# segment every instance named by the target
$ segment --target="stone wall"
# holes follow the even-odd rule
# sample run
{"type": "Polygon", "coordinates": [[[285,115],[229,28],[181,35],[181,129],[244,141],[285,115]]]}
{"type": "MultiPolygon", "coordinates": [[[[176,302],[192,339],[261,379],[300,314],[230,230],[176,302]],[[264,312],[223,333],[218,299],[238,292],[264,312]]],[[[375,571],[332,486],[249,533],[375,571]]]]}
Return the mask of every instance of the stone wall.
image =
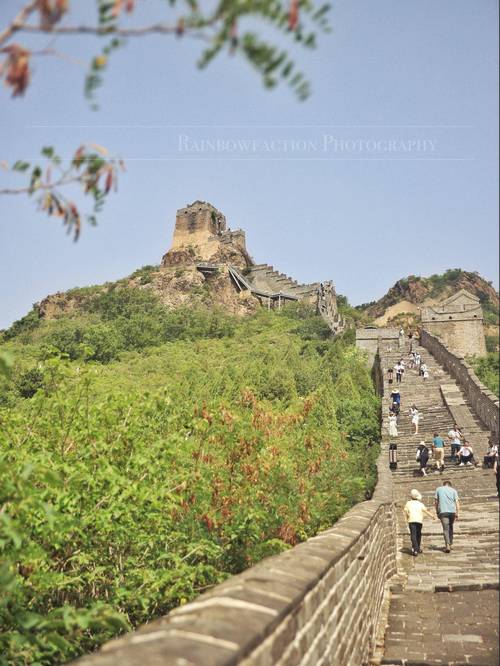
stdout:
{"type": "Polygon", "coordinates": [[[392,500],[392,481],[385,456],[378,459],[379,479],[373,498],[354,507],[331,528],[286,552],[269,558],[218,586],[191,603],[176,609],[167,616],[142,627],[137,631],[104,645],[98,653],[84,657],[76,662],[79,666],[130,666],[134,665],[193,666],[359,666],[367,663],[372,650],[383,600],[385,583],[396,571],[396,547],[395,518],[392,500]]]}
{"type": "Polygon", "coordinates": [[[386,328],[374,328],[370,327],[356,330],[356,347],[366,351],[368,355],[368,363],[371,368],[374,364],[378,352],[391,351],[399,348],[400,342],[398,329],[386,328]]]}
{"type": "Polygon", "coordinates": [[[446,347],[458,355],[463,356],[482,355],[486,354],[485,337],[483,323],[482,319],[459,319],[455,315],[455,319],[446,321],[428,321],[423,324],[423,328],[433,336],[438,336],[446,347]]]}
{"type": "Polygon", "coordinates": [[[486,427],[499,438],[499,398],[482,384],[469,363],[461,356],[453,354],[444,346],[442,341],[424,329],[421,333],[421,344],[428,349],[437,361],[442,364],[445,368],[456,380],[465,393],[473,411],[477,414],[486,427]]]}

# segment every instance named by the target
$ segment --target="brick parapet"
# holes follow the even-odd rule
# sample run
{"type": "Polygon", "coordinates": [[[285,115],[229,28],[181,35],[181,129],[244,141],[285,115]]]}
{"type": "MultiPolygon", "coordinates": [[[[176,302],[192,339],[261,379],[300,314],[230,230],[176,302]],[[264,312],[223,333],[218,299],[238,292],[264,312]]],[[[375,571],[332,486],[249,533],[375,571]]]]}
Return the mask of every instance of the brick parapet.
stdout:
{"type": "Polygon", "coordinates": [[[124,666],[151,664],[201,666],[327,666],[358,666],[367,663],[373,648],[387,580],[396,573],[396,524],[393,503],[392,480],[384,452],[378,459],[378,482],[372,498],[353,507],[331,528],[281,554],[267,558],[253,567],[215,587],[192,602],[173,611],[167,616],[142,627],[132,633],[104,645],[99,652],[79,659],[78,666],[124,666]]]}
{"type": "Polygon", "coordinates": [[[499,433],[499,398],[485,386],[480,381],[471,365],[463,357],[449,351],[438,338],[427,331],[421,330],[421,344],[428,349],[437,361],[442,364],[449,373],[458,383],[464,391],[473,410],[488,429],[498,437],[499,433]]]}

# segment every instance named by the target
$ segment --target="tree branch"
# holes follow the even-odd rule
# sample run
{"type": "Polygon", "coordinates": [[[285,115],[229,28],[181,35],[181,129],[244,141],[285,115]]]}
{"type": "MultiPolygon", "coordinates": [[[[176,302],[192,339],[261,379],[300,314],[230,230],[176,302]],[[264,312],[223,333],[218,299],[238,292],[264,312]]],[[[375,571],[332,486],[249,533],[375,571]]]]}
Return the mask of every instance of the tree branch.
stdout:
{"type": "Polygon", "coordinates": [[[0,195],[11,194],[31,194],[40,191],[52,190],[62,186],[78,182],[82,182],[82,176],[75,176],[70,178],[65,177],[53,183],[47,184],[38,184],[34,187],[9,188],[0,189],[0,195]]]}
{"type": "MultiPolygon", "coordinates": [[[[122,28],[107,26],[91,26],[87,25],[73,26],[54,26],[50,28],[46,28],[42,26],[25,24],[26,25],[19,25],[15,30],[31,33],[43,33],[57,35],[87,34],[100,36],[113,35],[120,37],[138,37],[150,34],[178,34],[179,30],[178,25],[174,25],[163,23],[157,23],[147,26],[132,28],[122,28]]],[[[196,32],[190,32],[189,26],[186,26],[183,33],[198,39],[208,40],[208,37],[198,27],[196,32]]],[[[203,27],[209,27],[210,23],[206,23],[203,27]]]]}
{"type": "Polygon", "coordinates": [[[11,23],[4,31],[0,32],[0,46],[4,43],[17,31],[23,28],[24,23],[30,14],[36,9],[38,4],[38,0],[31,0],[19,13],[11,23]]]}

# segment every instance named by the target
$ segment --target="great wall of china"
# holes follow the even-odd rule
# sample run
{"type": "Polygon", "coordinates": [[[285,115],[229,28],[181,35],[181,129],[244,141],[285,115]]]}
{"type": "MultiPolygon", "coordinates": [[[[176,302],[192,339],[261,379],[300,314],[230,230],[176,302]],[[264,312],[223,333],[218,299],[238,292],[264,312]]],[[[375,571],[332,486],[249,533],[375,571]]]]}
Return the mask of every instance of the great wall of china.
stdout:
{"type": "MultiPolygon", "coordinates": [[[[428,508],[433,506],[434,489],[443,482],[439,474],[419,477],[414,452],[420,440],[431,441],[434,430],[445,434],[457,421],[473,444],[477,460],[481,461],[490,439],[499,437],[499,399],[481,384],[453,340],[467,343],[467,353],[481,352],[482,316],[475,297],[461,293],[422,316],[423,329],[418,348],[430,369],[427,381],[409,369],[400,389],[404,408],[400,418],[397,468],[390,471],[387,419],[383,414],[377,486],[372,498],[353,507],[331,528],[279,555],[268,558],[202,595],[198,599],[76,661],[79,666],[357,666],[368,664],[419,666],[441,664],[491,666],[498,664],[498,638],[499,540],[498,503],[493,470],[452,466],[446,455],[446,474],[461,497],[462,511],[456,526],[455,550],[445,555],[440,523],[427,521],[424,528],[424,554],[411,558],[408,531],[401,511],[412,487],[418,487],[428,508]],[[422,415],[419,435],[412,434],[407,409],[415,401],[422,415]]],[[[224,269],[238,291],[250,293],[266,307],[279,307],[285,299],[314,301],[334,333],[342,328],[332,284],[300,285],[266,265],[254,265],[246,251],[244,233],[227,231],[224,217],[208,204],[198,202],[179,212],[173,246],[163,259],[165,265],[179,265],[188,256],[204,272],[224,269]]],[[[409,352],[408,341],[388,329],[357,330],[357,345],[368,353],[378,391],[384,400],[390,390],[386,370],[409,352]]]]}

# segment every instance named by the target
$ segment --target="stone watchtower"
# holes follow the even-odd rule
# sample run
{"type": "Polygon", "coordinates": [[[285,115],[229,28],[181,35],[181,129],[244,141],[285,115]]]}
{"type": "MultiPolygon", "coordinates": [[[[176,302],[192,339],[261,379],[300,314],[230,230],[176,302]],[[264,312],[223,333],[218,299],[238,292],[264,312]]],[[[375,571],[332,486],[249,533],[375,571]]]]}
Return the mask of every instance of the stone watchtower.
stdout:
{"type": "Polygon", "coordinates": [[[459,356],[478,355],[484,355],[486,351],[482,309],[478,298],[472,294],[463,289],[436,305],[423,308],[421,314],[422,328],[430,333],[439,337],[448,349],[459,356]]]}
{"type": "Polygon", "coordinates": [[[245,233],[241,230],[232,231],[227,229],[225,216],[210,203],[197,200],[191,204],[177,211],[172,246],[163,259],[163,265],[170,265],[185,262],[189,254],[198,261],[206,262],[215,261],[218,256],[219,260],[221,251],[227,254],[231,247],[237,252],[246,253],[246,246],[245,233]]]}

